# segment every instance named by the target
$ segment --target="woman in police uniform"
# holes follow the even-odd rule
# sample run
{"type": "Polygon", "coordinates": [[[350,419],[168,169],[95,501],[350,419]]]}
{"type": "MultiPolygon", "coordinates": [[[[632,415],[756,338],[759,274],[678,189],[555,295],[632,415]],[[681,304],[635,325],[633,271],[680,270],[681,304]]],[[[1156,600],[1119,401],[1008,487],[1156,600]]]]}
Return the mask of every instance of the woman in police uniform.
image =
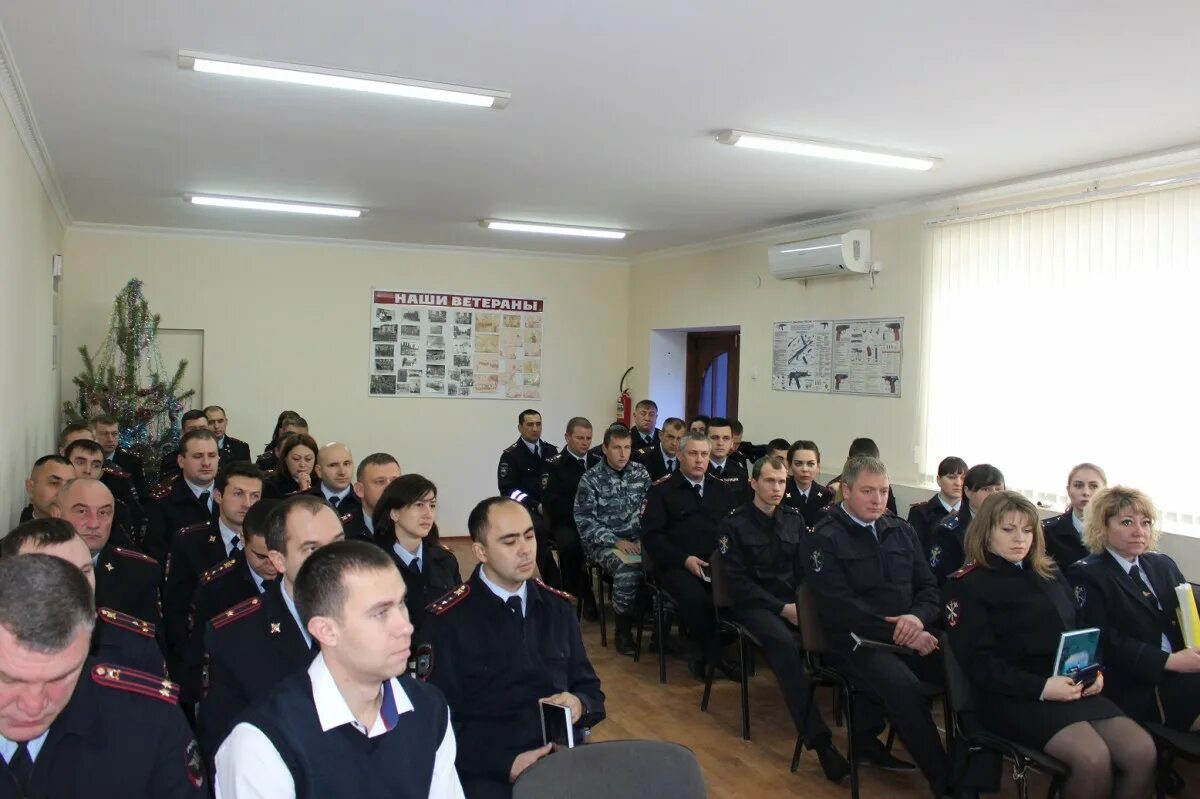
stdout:
{"type": "Polygon", "coordinates": [[[281,446],[279,461],[274,475],[264,481],[263,495],[267,497],[281,499],[297,493],[307,492],[312,486],[312,474],[318,449],[315,440],[307,434],[293,433],[285,438],[281,446]]]}
{"type": "Polygon", "coordinates": [[[1063,570],[1089,553],[1083,541],[1085,510],[1093,496],[1107,485],[1106,473],[1100,467],[1090,463],[1081,463],[1072,468],[1068,475],[1067,488],[1070,505],[1065,513],[1044,520],[1043,527],[1048,552],[1063,570]]]}
{"type": "Polygon", "coordinates": [[[1155,551],[1159,536],[1157,511],[1149,498],[1139,490],[1116,485],[1097,494],[1090,503],[1083,537],[1092,554],[1074,564],[1069,571],[1086,625],[1101,628],[1108,697],[1137,721],[1163,723],[1180,730],[1200,729],[1200,650],[1185,648],[1176,614],[1178,603],[1174,587],[1187,582],[1171,557],[1155,551]]]}
{"type": "Polygon", "coordinates": [[[990,495],[1005,488],[1004,476],[998,468],[989,464],[978,464],[966,471],[963,481],[964,497],[957,512],[948,514],[936,525],[926,553],[930,567],[940,586],[944,584],[948,576],[962,566],[965,561],[964,552],[964,537],[974,516],[990,495]]]}
{"type": "Polygon", "coordinates": [[[1085,627],[1069,584],[1046,555],[1037,509],[1019,493],[1005,491],[988,496],[969,527],[965,541],[968,564],[951,576],[943,590],[944,612],[950,646],[975,690],[978,718],[989,731],[1028,746],[1040,749],[1068,764],[1071,772],[1065,786],[1065,799],[1107,797],[1146,799],[1154,787],[1156,749],[1148,733],[1101,694],[1105,687],[1102,673],[1089,688],[1053,674],[1061,633],[1085,627]]]}
{"type": "Polygon", "coordinates": [[[938,491],[928,501],[911,504],[907,520],[917,533],[923,552],[928,552],[931,546],[934,528],[947,515],[958,511],[961,504],[965,474],[968,470],[966,462],[959,457],[951,456],[943,459],[939,464],[937,475],[938,491]]]}

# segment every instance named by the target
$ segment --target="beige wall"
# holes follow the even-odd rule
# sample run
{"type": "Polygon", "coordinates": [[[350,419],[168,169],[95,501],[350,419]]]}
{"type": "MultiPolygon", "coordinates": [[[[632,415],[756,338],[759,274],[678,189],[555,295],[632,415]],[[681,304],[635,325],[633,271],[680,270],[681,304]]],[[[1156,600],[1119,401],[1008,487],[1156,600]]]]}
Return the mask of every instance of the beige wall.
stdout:
{"type": "Polygon", "coordinates": [[[58,378],[52,368],[53,281],[51,272],[52,256],[62,250],[63,229],[4,105],[0,103],[0,287],[0,373],[6,382],[1,404],[5,421],[0,427],[0,504],[6,531],[15,523],[25,502],[23,482],[34,459],[52,450],[58,414],[58,378]]]}
{"type": "Polygon", "coordinates": [[[204,401],[224,405],[230,418],[229,433],[250,442],[255,455],[262,449],[281,408],[296,408],[306,416],[318,441],[343,440],[359,459],[375,450],[395,453],[406,472],[420,472],[433,480],[440,489],[440,526],[447,535],[466,534],[466,515],[477,500],[496,491],[495,473],[499,450],[516,440],[516,414],[530,403],[542,410],[547,441],[561,443],[567,418],[582,413],[599,426],[612,419],[615,387],[625,363],[629,267],[623,264],[492,253],[341,245],[264,239],[73,229],[67,235],[63,297],[65,334],[64,387],[81,366],[74,348],[81,342],[97,348],[106,333],[113,296],[130,277],[142,278],[152,311],[161,314],[163,327],[204,329],[204,401]],[[371,288],[543,297],[546,302],[542,402],[416,398],[370,398],[367,393],[371,288]]]}

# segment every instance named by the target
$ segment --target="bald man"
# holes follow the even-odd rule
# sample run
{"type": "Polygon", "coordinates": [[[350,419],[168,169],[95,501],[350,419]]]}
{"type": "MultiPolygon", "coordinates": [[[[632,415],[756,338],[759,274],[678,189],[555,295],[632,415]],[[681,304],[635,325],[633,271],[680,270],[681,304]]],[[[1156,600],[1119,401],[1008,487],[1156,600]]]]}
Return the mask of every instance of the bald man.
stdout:
{"type": "Polygon", "coordinates": [[[344,523],[361,513],[361,502],[352,489],[355,478],[355,463],[350,448],[339,442],[332,442],[320,447],[314,472],[319,481],[306,493],[323,498],[332,505],[344,523]]]}
{"type": "Polygon", "coordinates": [[[145,555],[130,548],[117,545],[112,536],[116,502],[109,488],[98,480],[87,478],[74,478],[67,481],[57,495],[51,509],[51,515],[66,520],[87,545],[91,554],[96,580],[96,595],[98,604],[152,623],[157,629],[161,624],[159,585],[162,572],[157,562],[145,555]]]}

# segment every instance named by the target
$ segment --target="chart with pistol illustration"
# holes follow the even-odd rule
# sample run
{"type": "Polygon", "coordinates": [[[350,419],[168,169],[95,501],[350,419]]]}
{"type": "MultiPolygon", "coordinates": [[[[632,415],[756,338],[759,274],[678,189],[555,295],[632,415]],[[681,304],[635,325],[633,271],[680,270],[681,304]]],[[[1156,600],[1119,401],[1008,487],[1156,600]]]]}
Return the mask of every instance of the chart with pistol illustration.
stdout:
{"type": "Polygon", "coordinates": [[[872,319],[804,320],[775,322],[773,326],[772,389],[816,393],[851,394],[891,397],[901,397],[901,365],[903,345],[903,318],[878,318],[872,319]]]}

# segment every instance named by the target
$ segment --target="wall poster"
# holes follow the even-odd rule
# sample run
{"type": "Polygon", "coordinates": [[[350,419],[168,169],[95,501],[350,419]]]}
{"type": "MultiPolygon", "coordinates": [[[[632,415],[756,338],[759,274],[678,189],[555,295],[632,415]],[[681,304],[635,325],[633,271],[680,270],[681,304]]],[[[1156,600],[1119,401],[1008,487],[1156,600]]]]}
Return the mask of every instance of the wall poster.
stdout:
{"type": "Polygon", "coordinates": [[[901,374],[903,318],[880,318],[876,319],[814,320],[777,322],[773,328],[772,386],[775,390],[896,397],[901,397],[901,374]]]}
{"type": "Polygon", "coordinates": [[[372,289],[369,394],[382,397],[411,396],[540,400],[544,302],[537,299],[384,290],[372,289]]]}

